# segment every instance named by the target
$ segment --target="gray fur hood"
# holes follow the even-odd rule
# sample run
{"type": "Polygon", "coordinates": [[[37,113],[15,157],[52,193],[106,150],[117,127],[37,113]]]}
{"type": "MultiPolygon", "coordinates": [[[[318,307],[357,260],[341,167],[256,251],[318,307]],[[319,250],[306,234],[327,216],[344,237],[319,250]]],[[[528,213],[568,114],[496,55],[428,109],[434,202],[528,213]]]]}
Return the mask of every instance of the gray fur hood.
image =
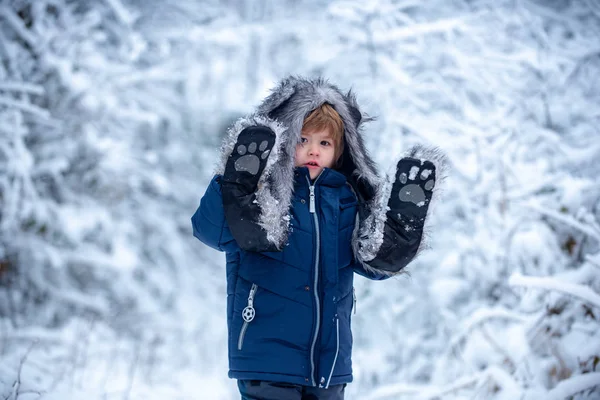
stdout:
{"type": "MultiPolygon", "coordinates": [[[[328,103],[333,106],[343,120],[345,145],[342,167],[338,170],[344,174],[357,195],[360,205],[357,225],[354,234],[353,247],[356,258],[369,268],[365,263],[374,258],[383,239],[383,228],[391,179],[382,179],[377,172],[376,166],[365,147],[361,129],[365,123],[371,120],[360,111],[355,96],[351,91],[343,92],[336,86],[323,79],[311,79],[299,77],[288,77],[277,85],[258,107],[255,114],[241,119],[230,128],[221,150],[221,157],[216,170],[216,174],[223,174],[229,156],[232,152],[238,136],[243,129],[250,126],[267,126],[276,133],[275,144],[269,156],[267,165],[259,181],[259,188],[256,195],[261,212],[258,222],[267,233],[267,239],[281,249],[287,240],[289,225],[289,209],[293,195],[295,150],[300,138],[304,119],[310,112],[324,103],[328,103]]],[[[429,158],[436,156],[436,152],[426,149],[422,149],[429,158]]],[[[413,149],[410,156],[419,157],[424,155],[413,149]]]]}

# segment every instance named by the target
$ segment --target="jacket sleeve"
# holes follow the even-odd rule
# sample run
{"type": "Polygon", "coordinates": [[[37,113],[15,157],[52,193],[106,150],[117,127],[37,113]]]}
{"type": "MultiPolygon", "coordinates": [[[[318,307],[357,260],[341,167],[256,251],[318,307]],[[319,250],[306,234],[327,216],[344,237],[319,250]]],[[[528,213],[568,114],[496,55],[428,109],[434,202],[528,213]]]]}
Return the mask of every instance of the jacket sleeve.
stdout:
{"type": "Polygon", "coordinates": [[[201,200],[198,208],[191,218],[194,236],[207,245],[220,251],[231,252],[239,251],[239,247],[231,234],[225,218],[223,207],[220,180],[220,175],[216,175],[211,181],[204,195],[201,200]]]}

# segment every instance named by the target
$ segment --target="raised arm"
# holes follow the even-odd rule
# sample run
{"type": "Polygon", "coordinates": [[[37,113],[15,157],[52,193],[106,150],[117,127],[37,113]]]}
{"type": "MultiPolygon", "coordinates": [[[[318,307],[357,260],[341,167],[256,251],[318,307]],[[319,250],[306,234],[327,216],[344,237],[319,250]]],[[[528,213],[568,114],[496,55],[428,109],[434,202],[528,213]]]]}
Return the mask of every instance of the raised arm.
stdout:
{"type": "MultiPolygon", "coordinates": [[[[426,246],[424,234],[430,221],[431,206],[439,192],[439,182],[445,171],[445,156],[438,150],[416,146],[407,155],[398,161],[394,176],[389,178],[379,189],[376,197],[373,201],[370,215],[362,221],[356,240],[355,254],[365,272],[361,275],[377,280],[381,275],[392,276],[400,273],[426,246]]],[[[360,274],[360,270],[354,269],[360,274]]]]}
{"type": "Polygon", "coordinates": [[[290,201],[292,188],[274,184],[271,178],[281,173],[276,166],[281,150],[281,135],[285,130],[280,124],[264,116],[254,115],[239,120],[229,131],[221,149],[221,158],[216,174],[192,219],[195,236],[208,245],[222,251],[239,250],[259,252],[270,251],[280,251],[287,239],[288,227],[286,218],[290,201]]]}
{"type": "Polygon", "coordinates": [[[220,251],[234,252],[240,249],[236,242],[231,233],[225,217],[222,200],[221,183],[221,176],[215,175],[209,184],[197,210],[191,218],[194,236],[207,245],[220,251]]]}

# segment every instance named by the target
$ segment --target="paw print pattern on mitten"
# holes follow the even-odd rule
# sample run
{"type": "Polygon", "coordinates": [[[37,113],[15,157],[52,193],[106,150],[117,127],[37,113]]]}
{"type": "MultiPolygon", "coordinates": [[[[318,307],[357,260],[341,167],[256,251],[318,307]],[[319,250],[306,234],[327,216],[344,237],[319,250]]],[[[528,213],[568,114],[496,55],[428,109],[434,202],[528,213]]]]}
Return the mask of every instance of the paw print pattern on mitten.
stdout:
{"type": "Polygon", "coordinates": [[[413,229],[413,225],[417,223],[421,223],[425,217],[433,194],[433,190],[436,180],[436,170],[435,166],[432,162],[409,157],[405,157],[398,161],[396,168],[396,178],[392,188],[390,197],[388,203],[390,210],[390,217],[402,222],[402,226],[406,225],[407,229],[413,229]]]}
{"type": "MultiPolygon", "coordinates": [[[[230,231],[236,242],[241,249],[254,252],[277,251],[277,246],[268,239],[267,233],[259,223],[262,211],[256,199],[259,182],[264,172],[268,162],[268,158],[273,156],[272,150],[275,144],[276,136],[272,130],[265,126],[252,126],[244,129],[240,132],[226,163],[221,185],[224,215],[230,231]]],[[[246,317],[251,318],[250,313],[246,317]]]]}
{"type": "Polygon", "coordinates": [[[270,154],[275,143],[275,134],[271,129],[261,126],[254,126],[246,128],[240,133],[234,146],[234,148],[227,161],[223,178],[225,182],[240,184],[246,188],[246,192],[251,192],[255,190],[261,175],[265,168],[270,154]]]}
{"type": "Polygon", "coordinates": [[[269,144],[267,140],[263,140],[258,147],[261,154],[257,155],[255,154],[257,147],[257,142],[250,142],[247,147],[243,144],[239,145],[236,150],[241,157],[235,161],[235,170],[238,172],[244,171],[248,172],[252,175],[257,175],[260,168],[260,160],[266,160],[271,149],[267,149],[269,144]]]}
{"type": "Polygon", "coordinates": [[[435,179],[428,179],[431,175],[433,171],[430,169],[424,168],[420,171],[418,166],[412,166],[408,174],[405,172],[400,173],[398,179],[402,185],[406,185],[401,188],[398,195],[400,200],[404,202],[410,202],[419,207],[424,206],[430,196],[426,196],[426,191],[431,191],[435,185],[435,179]],[[417,181],[417,175],[419,178],[417,181]]]}

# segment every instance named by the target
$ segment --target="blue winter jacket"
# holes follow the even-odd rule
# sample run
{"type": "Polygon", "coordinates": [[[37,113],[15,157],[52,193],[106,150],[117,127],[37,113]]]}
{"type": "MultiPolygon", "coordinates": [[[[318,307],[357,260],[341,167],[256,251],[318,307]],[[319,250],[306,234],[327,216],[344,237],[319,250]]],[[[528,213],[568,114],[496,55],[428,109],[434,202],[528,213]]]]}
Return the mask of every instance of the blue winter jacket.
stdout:
{"type": "MultiPolygon", "coordinates": [[[[402,224],[388,205],[392,200],[391,185],[396,179],[382,179],[364,144],[362,128],[371,119],[362,113],[352,92],[345,92],[323,79],[289,77],[282,80],[257,108],[255,113],[240,119],[230,128],[224,138],[216,173],[192,219],[194,235],[210,247],[226,252],[230,378],[264,380],[323,387],[352,381],[351,353],[352,347],[351,321],[354,272],[378,280],[400,273],[422,248],[423,220],[402,224]],[[275,135],[275,141],[250,203],[244,205],[243,212],[231,214],[240,243],[236,242],[226,222],[219,179],[235,151],[240,155],[240,147],[236,145],[242,131],[257,128],[271,130],[275,135]],[[313,184],[310,180],[307,168],[295,168],[295,152],[305,119],[312,111],[325,103],[331,105],[343,121],[343,151],[335,170],[325,169],[313,184]],[[278,249],[280,252],[254,252],[258,249],[278,249]],[[240,232],[257,235],[257,239],[240,236],[240,232]]],[[[250,156],[265,158],[254,146],[250,156]]],[[[424,158],[415,153],[411,157],[424,158]]]]}
{"type": "Polygon", "coordinates": [[[276,381],[296,384],[327,387],[352,381],[351,353],[352,349],[351,316],[355,299],[353,286],[354,272],[375,280],[385,279],[388,275],[367,271],[354,259],[351,242],[357,213],[357,198],[343,174],[326,168],[313,184],[305,167],[294,169],[295,184],[290,211],[290,231],[287,244],[281,252],[254,253],[241,250],[231,235],[224,216],[218,175],[213,178],[192,219],[194,235],[204,243],[218,250],[226,252],[227,298],[227,317],[229,336],[229,377],[239,379],[276,381]],[[314,187],[314,203],[309,194],[314,187]]]}

